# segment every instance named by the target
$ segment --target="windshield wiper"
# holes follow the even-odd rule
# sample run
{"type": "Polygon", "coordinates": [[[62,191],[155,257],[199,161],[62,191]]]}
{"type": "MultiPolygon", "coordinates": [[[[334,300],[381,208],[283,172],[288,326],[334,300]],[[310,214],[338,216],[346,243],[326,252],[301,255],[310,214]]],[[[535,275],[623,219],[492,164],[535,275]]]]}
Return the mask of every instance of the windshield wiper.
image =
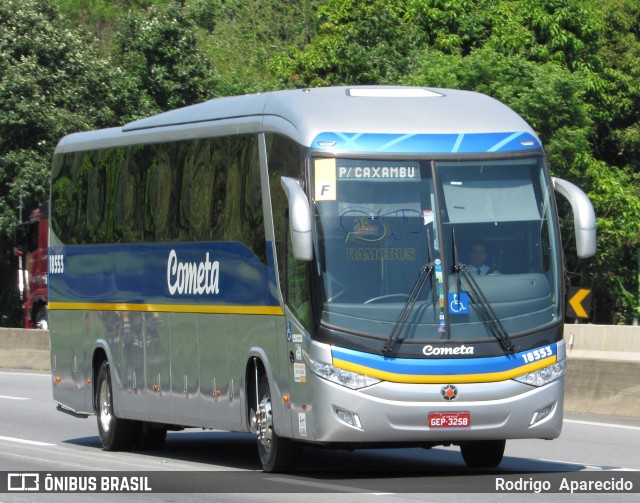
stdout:
{"type": "MultiPolygon", "coordinates": [[[[394,329],[382,350],[382,355],[387,355],[392,351],[409,316],[425,283],[431,274],[435,266],[432,256],[431,243],[429,230],[427,229],[426,233],[427,241],[427,250],[429,262],[423,266],[411,292],[394,326],[394,329]]],[[[434,290],[432,286],[432,295],[434,290]]]]}
{"type": "Polygon", "coordinates": [[[480,307],[484,316],[485,321],[488,321],[491,331],[494,336],[500,343],[504,350],[510,353],[515,352],[515,346],[509,334],[502,324],[482,290],[473,276],[469,271],[466,265],[457,261],[457,249],[455,237],[455,228],[452,232],[453,260],[454,264],[453,269],[454,273],[458,273],[457,292],[461,291],[460,275],[464,277],[469,285],[472,295],[476,302],[480,307]]]}
{"type": "Polygon", "coordinates": [[[410,314],[425,283],[431,274],[434,268],[434,262],[429,262],[422,267],[416,282],[395,324],[394,329],[382,350],[382,354],[387,355],[392,351],[405,324],[410,314]]]}

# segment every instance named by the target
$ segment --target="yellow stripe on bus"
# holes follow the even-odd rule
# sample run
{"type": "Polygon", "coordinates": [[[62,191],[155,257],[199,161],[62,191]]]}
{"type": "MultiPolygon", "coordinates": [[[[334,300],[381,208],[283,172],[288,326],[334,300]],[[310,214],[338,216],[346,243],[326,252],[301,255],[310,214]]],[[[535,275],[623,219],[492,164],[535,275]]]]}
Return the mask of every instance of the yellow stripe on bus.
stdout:
{"type": "Polygon", "coordinates": [[[191,313],[220,314],[274,315],[284,315],[283,309],[279,306],[244,306],[222,305],[193,305],[171,304],[141,304],[119,303],[82,303],[60,302],[49,302],[48,307],[51,310],[110,311],[160,312],[191,313]]]}
{"type": "Polygon", "coordinates": [[[413,384],[448,384],[471,383],[497,382],[515,378],[546,367],[556,363],[558,357],[554,356],[512,369],[506,371],[476,374],[434,375],[424,375],[402,374],[384,371],[356,364],[338,359],[333,358],[333,365],[338,368],[349,371],[373,377],[386,381],[413,384]]]}

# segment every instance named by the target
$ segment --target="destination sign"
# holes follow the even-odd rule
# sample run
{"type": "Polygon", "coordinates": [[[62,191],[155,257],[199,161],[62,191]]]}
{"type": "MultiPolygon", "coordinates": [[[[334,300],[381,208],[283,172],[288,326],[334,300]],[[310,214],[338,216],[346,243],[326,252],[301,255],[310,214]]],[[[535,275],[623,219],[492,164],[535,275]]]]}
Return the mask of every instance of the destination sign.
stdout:
{"type": "Polygon", "coordinates": [[[415,162],[389,161],[368,161],[346,160],[338,160],[337,171],[337,178],[340,180],[346,180],[387,181],[391,180],[400,181],[421,181],[419,163],[415,162]]]}

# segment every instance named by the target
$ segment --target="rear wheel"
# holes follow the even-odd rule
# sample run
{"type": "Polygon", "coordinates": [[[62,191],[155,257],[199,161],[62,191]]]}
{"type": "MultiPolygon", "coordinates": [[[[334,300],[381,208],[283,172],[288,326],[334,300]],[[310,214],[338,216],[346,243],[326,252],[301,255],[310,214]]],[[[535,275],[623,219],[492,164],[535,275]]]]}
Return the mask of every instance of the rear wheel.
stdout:
{"type": "Polygon", "coordinates": [[[258,387],[259,409],[255,415],[257,426],[257,445],[261,463],[265,472],[271,472],[285,471],[292,466],[297,450],[297,444],[293,440],[280,437],[276,434],[273,424],[272,405],[269,385],[267,377],[263,374],[260,378],[258,387]]]}
{"type": "Polygon", "coordinates": [[[111,380],[108,361],[104,360],[101,365],[96,384],[96,395],[95,397],[97,420],[100,439],[104,449],[114,451],[126,451],[132,448],[136,435],[139,431],[139,424],[134,421],[120,419],[115,416],[113,409],[113,400],[111,380]]]}
{"type": "Polygon", "coordinates": [[[471,468],[492,468],[496,467],[501,463],[504,453],[506,442],[505,440],[488,440],[486,441],[477,441],[467,442],[460,444],[461,453],[466,465],[471,468]]]}

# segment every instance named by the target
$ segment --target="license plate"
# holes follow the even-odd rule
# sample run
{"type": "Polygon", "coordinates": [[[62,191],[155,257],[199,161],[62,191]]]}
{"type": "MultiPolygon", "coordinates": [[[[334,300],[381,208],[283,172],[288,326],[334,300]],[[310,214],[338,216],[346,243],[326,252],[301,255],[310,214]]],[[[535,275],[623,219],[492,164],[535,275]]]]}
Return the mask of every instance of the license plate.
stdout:
{"type": "Polygon", "coordinates": [[[433,412],[428,414],[428,423],[430,428],[463,428],[470,427],[471,423],[470,412],[449,412],[445,413],[439,412],[433,412]]]}

